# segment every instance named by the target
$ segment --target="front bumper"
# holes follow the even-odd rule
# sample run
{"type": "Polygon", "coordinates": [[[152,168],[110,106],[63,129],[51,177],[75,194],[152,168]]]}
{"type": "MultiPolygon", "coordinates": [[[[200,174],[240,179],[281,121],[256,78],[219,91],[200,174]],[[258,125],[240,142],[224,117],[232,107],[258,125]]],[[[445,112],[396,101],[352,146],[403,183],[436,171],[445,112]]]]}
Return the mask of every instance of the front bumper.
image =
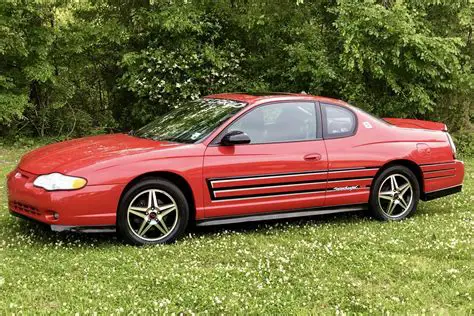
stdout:
{"type": "Polygon", "coordinates": [[[7,175],[8,201],[9,209],[12,214],[23,217],[49,225],[57,230],[65,230],[60,228],[63,227],[115,226],[116,221],[116,213],[120,197],[125,185],[101,185],[87,186],[82,189],[73,191],[56,191],[50,192],[33,186],[33,181],[38,176],[18,169],[7,175]]]}
{"type": "Polygon", "coordinates": [[[43,222],[38,221],[35,219],[10,210],[11,215],[25,220],[33,222],[39,225],[43,225],[49,227],[52,231],[57,232],[69,232],[92,233],[112,233],[116,232],[116,225],[92,226],[78,226],[56,225],[49,225],[43,222]]]}

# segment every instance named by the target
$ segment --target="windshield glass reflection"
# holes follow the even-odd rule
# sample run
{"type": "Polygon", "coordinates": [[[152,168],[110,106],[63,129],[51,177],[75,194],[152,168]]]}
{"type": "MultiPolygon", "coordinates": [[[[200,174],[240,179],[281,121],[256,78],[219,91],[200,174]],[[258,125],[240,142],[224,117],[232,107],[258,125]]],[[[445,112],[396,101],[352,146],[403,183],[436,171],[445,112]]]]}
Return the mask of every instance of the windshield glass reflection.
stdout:
{"type": "Polygon", "coordinates": [[[207,137],[210,133],[224,122],[235,114],[247,104],[231,100],[205,98],[181,104],[177,106],[165,115],[160,117],[137,131],[134,136],[156,140],[163,140],[181,143],[196,143],[201,141],[207,137]]]}

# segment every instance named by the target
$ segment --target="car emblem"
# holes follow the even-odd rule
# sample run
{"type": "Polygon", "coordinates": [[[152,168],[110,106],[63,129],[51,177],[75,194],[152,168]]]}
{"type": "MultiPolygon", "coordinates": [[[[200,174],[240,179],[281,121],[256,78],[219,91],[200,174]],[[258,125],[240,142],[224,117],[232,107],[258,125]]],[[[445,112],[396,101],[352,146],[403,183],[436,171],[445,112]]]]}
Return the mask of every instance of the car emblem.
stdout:
{"type": "Polygon", "coordinates": [[[334,190],[337,191],[350,191],[359,189],[361,187],[358,185],[354,185],[356,186],[351,186],[339,187],[335,187],[334,190]]]}
{"type": "Polygon", "coordinates": [[[17,172],[14,177],[17,179],[20,179],[22,176],[23,175],[19,172],[17,172]]]}

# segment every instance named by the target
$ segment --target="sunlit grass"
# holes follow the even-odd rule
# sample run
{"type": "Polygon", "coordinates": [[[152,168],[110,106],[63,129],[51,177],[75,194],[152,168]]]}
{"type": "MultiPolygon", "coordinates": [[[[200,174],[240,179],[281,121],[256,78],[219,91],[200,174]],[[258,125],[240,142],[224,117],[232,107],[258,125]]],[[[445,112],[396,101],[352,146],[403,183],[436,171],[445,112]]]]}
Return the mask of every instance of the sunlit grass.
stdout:
{"type": "MultiPolygon", "coordinates": [[[[5,182],[0,183],[0,314],[50,312],[91,314],[154,313],[215,313],[264,314],[359,312],[434,313],[472,313],[474,287],[473,272],[474,159],[468,159],[464,190],[461,194],[421,204],[416,215],[408,220],[397,223],[381,223],[359,214],[318,217],[313,219],[193,230],[188,237],[174,245],[138,248],[124,245],[112,235],[56,234],[10,216],[7,209],[5,182]]],[[[15,165],[27,148],[0,148],[0,176],[4,177],[15,165]]]]}

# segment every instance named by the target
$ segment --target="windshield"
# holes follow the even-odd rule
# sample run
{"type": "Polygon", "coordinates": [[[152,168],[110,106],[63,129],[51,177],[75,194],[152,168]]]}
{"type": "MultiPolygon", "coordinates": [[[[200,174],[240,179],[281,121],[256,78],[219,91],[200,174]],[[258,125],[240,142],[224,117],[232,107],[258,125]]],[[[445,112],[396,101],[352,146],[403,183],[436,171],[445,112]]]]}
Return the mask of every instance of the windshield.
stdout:
{"type": "Polygon", "coordinates": [[[163,140],[182,143],[196,143],[202,140],[224,122],[235,114],[247,104],[231,100],[206,98],[185,103],[177,106],[165,115],[160,117],[137,131],[134,136],[156,140],[163,140]]]}

